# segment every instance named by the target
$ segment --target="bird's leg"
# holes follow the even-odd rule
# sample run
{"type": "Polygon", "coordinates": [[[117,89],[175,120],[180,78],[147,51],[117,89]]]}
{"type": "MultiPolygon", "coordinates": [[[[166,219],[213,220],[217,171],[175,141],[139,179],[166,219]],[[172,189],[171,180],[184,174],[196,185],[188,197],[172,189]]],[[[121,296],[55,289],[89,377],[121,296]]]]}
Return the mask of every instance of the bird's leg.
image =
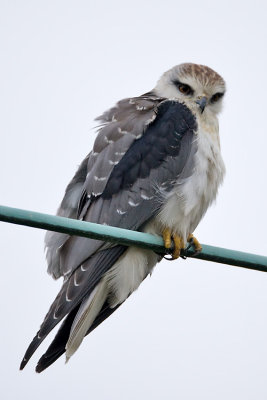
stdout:
{"type": "Polygon", "coordinates": [[[192,244],[193,245],[195,250],[195,253],[198,253],[202,251],[202,247],[200,243],[196,238],[196,237],[193,236],[193,234],[189,234],[188,238],[187,239],[188,243],[190,243],[190,246],[187,248],[190,248],[192,244]]]}
{"type": "Polygon", "coordinates": [[[164,244],[167,249],[170,249],[172,244],[172,239],[174,243],[174,249],[172,253],[172,258],[173,260],[179,258],[181,250],[185,248],[185,246],[184,241],[182,237],[174,233],[173,234],[169,228],[165,228],[163,231],[163,238],[164,244]]]}

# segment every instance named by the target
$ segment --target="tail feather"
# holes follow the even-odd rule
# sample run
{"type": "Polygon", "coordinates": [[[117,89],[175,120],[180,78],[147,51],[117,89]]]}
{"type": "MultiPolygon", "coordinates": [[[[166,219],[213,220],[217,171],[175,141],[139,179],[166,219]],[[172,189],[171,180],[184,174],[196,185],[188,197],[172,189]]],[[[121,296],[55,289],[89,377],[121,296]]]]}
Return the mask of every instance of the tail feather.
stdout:
{"type": "Polygon", "coordinates": [[[71,329],[72,324],[79,307],[78,305],[76,308],[71,311],[63,322],[54,339],[44,355],[40,359],[37,364],[36,368],[36,372],[40,373],[57,360],[65,351],[65,346],[68,340],[71,329]]]}
{"type": "Polygon", "coordinates": [[[92,292],[88,298],[83,301],[73,323],[68,341],[66,345],[66,361],[70,360],[69,359],[79,347],[84,337],[97,316],[101,310],[107,298],[109,289],[105,279],[102,279],[92,292]]]}
{"type": "Polygon", "coordinates": [[[20,369],[23,369],[33,354],[45,338],[50,332],[63,318],[74,310],[92,291],[98,283],[104,273],[111,268],[111,267],[125,250],[126,246],[115,246],[113,248],[101,251],[85,261],[83,265],[78,268],[63,285],[55,300],[52,304],[39,330],[29,346],[20,365],[20,369]],[[82,280],[80,277],[82,274],[82,280]]]}
{"type": "MultiPolygon", "coordinates": [[[[65,353],[66,349],[66,344],[68,340],[72,325],[75,318],[76,313],[78,312],[79,306],[73,310],[63,322],[53,341],[49,347],[46,352],[40,359],[36,367],[36,372],[40,373],[43,371],[56,361],[59,357],[65,353]]],[[[113,308],[109,308],[109,303],[106,301],[102,308],[100,312],[87,332],[86,335],[90,333],[116,310],[122,304],[120,304],[113,308]]]]}

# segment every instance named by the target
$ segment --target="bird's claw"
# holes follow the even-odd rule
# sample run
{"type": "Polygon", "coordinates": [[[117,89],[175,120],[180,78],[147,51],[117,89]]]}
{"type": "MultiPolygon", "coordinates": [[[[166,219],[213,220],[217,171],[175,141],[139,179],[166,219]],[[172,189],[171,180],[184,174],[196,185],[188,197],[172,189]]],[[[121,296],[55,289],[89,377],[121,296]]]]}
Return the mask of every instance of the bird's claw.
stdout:
{"type": "Polygon", "coordinates": [[[193,234],[190,234],[187,239],[187,241],[189,244],[185,250],[185,252],[186,252],[191,249],[194,248],[194,251],[192,255],[195,255],[201,252],[202,251],[202,247],[200,243],[193,234]]]}
{"type": "Polygon", "coordinates": [[[172,252],[171,258],[166,258],[166,255],[164,258],[167,260],[174,260],[180,257],[181,252],[185,247],[184,241],[182,237],[177,234],[171,232],[170,228],[165,228],[163,231],[163,239],[165,247],[165,248],[170,249],[172,245],[172,239],[174,244],[174,248],[172,252]]]}
{"type": "Polygon", "coordinates": [[[185,249],[185,246],[184,241],[181,236],[171,232],[170,228],[165,228],[163,231],[163,238],[164,244],[166,249],[170,249],[172,245],[172,240],[174,244],[174,249],[172,252],[171,257],[164,256],[165,260],[171,261],[176,259],[180,257],[184,259],[188,258],[187,257],[187,251],[194,247],[194,251],[192,255],[198,254],[198,253],[202,251],[202,247],[199,241],[191,234],[188,236],[187,241],[189,244],[185,249]]]}

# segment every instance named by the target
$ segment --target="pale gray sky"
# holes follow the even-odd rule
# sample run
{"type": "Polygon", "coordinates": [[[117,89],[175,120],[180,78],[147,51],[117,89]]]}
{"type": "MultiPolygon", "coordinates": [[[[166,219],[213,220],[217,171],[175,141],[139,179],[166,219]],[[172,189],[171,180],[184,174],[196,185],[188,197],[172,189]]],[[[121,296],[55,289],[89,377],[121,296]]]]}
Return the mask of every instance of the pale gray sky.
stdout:
{"type": "MultiPolygon", "coordinates": [[[[174,65],[188,61],[206,64],[220,73],[226,80],[228,89],[224,110],[220,118],[222,150],[227,169],[227,175],[216,204],[208,213],[195,232],[203,243],[266,255],[266,205],[267,137],[266,118],[267,68],[266,45],[267,30],[265,1],[150,1],[28,1],[0,0],[0,86],[1,131],[0,164],[1,204],[54,214],[65,188],[78,165],[91,148],[94,140],[94,118],[122,98],[141,94],[151,89],[161,74],[174,65]]],[[[0,398],[8,399],[87,398],[98,400],[168,399],[199,400],[266,400],[267,396],[267,274],[194,260],[161,263],[139,289],[116,313],[85,339],[80,349],[65,367],[63,357],[41,375],[34,374],[35,364],[50,342],[46,340],[23,372],[18,370],[21,357],[38,328],[61,284],[47,276],[43,245],[44,231],[2,223],[0,229],[1,303],[1,377],[0,398]]]]}

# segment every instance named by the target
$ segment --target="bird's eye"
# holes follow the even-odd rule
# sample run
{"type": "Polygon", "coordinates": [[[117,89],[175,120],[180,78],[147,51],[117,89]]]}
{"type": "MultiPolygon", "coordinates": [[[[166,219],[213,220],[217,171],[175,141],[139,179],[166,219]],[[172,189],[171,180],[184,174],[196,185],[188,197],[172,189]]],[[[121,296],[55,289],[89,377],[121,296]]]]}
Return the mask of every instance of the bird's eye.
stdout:
{"type": "Polygon", "coordinates": [[[219,99],[223,97],[224,93],[221,93],[219,92],[217,93],[212,96],[210,101],[212,102],[210,103],[214,103],[218,101],[219,99]]]}
{"type": "Polygon", "coordinates": [[[193,91],[189,85],[181,83],[179,83],[178,86],[179,91],[183,94],[187,95],[191,95],[193,92],[193,91]]]}
{"type": "Polygon", "coordinates": [[[192,88],[188,85],[180,82],[181,81],[175,80],[173,82],[174,84],[178,89],[181,93],[187,96],[192,95],[194,92],[192,88]]]}

